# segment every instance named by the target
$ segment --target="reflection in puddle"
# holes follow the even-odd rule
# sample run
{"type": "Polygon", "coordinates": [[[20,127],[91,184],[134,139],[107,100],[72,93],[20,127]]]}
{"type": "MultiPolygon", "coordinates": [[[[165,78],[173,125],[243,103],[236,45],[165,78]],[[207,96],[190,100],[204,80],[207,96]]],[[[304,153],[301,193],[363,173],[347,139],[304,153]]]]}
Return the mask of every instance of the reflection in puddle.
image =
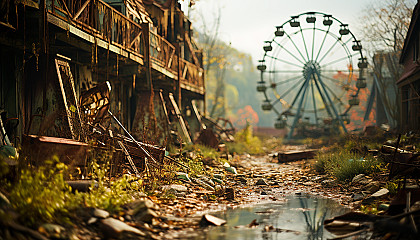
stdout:
{"type": "Polygon", "coordinates": [[[227,225],[220,227],[213,227],[204,233],[204,239],[212,240],[215,239],[227,239],[231,240],[236,239],[262,239],[266,240],[277,239],[326,239],[335,236],[324,229],[323,224],[324,220],[335,216],[343,214],[349,211],[345,207],[330,199],[307,197],[309,196],[294,196],[287,198],[287,202],[279,204],[273,203],[256,205],[252,207],[232,209],[219,213],[213,215],[227,220],[227,225]],[[253,228],[248,228],[247,225],[251,223],[255,218],[259,225],[253,228]]]}

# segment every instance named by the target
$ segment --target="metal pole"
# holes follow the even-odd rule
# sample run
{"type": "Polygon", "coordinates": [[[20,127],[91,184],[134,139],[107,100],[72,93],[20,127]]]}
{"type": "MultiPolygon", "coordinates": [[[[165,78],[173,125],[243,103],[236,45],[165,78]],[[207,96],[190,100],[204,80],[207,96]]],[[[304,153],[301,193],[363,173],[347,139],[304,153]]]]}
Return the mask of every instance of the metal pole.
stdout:
{"type": "Polygon", "coordinates": [[[314,79],[315,85],[321,97],[325,107],[329,116],[332,117],[333,117],[332,113],[329,107],[326,99],[325,98],[323,93],[322,92],[316,79],[314,75],[314,79]]]}
{"type": "Polygon", "coordinates": [[[318,121],[317,112],[316,101],[314,93],[314,82],[316,80],[311,81],[311,89],[313,101],[314,111],[315,119],[315,123],[318,127],[318,121]]]}
{"type": "Polygon", "coordinates": [[[337,111],[329,95],[326,90],[323,82],[317,69],[314,69],[322,88],[325,93],[327,98],[331,105],[331,107],[335,115],[343,129],[344,132],[347,133],[347,130],[340,116],[339,116],[337,111]]]}
{"type": "Polygon", "coordinates": [[[117,118],[113,115],[111,111],[108,110],[108,112],[111,116],[123,130],[136,145],[151,159],[152,159],[155,164],[157,164],[157,162],[151,154],[137,142],[134,138],[124,127],[117,118]]]}
{"type": "Polygon", "coordinates": [[[287,138],[290,139],[293,135],[294,129],[297,123],[300,118],[300,114],[302,106],[303,100],[305,98],[305,94],[307,89],[307,85],[309,81],[310,78],[308,77],[305,81],[304,85],[301,87],[305,87],[304,88],[301,99],[300,99],[298,108],[296,116],[294,119],[292,126],[288,134],[287,138]]]}

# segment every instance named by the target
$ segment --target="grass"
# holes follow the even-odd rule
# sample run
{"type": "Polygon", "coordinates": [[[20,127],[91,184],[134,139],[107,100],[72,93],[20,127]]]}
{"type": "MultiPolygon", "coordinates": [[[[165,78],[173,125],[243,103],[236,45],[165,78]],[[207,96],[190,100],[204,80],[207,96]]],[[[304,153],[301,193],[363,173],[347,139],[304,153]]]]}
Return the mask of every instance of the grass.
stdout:
{"type": "Polygon", "coordinates": [[[355,141],[354,138],[346,141],[344,145],[335,144],[326,152],[320,153],[315,157],[316,161],[313,167],[317,172],[323,174],[325,173],[335,177],[339,181],[343,182],[347,181],[351,181],[353,177],[359,174],[364,174],[368,175],[380,171],[382,165],[381,161],[371,156],[355,150],[362,148],[366,142],[360,141],[355,141]]]}
{"type": "Polygon", "coordinates": [[[257,137],[253,135],[252,125],[248,124],[247,124],[245,128],[237,132],[234,137],[235,137],[235,141],[226,144],[229,152],[231,154],[241,154],[245,153],[254,154],[259,154],[263,153],[262,141],[257,137]]]}
{"type": "Polygon", "coordinates": [[[17,212],[22,223],[31,227],[36,227],[44,223],[52,223],[67,224],[78,208],[92,207],[104,209],[112,213],[121,209],[121,206],[133,200],[137,193],[143,191],[144,189],[142,180],[128,175],[124,175],[116,180],[108,180],[107,173],[109,169],[109,164],[103,163],[99,164],[94,160],[91,165],[92,172],[91,176],[97,182],[91,186],[90,192],[73,192],[71,188],[65,180],[67,166],[59,161],[58,157],[55,156],[50,159],[45,161],[44,165],[36,168],[30,166],[22,167],[19,171],[16,181],[11,182],[4,178],[1,178],[3,185],[1,189],[6,195],[10,201],[13,208],[17,212]]]}

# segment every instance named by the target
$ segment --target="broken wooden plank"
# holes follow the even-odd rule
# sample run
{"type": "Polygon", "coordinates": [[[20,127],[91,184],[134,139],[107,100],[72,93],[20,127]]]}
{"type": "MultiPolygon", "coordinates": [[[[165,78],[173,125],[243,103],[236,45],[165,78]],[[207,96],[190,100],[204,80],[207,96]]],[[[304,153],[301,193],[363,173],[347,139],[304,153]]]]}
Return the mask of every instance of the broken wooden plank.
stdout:
{"type": "Polygon", "coordinates": [[[308,149],[306,150],[299,150],[287,151],[279,152],[278,155],[278,161],[279,163],[284,162],[288,162],[300,160],[305,159],[311,159],[315,157],[316,151],[315,149],[308,149]]]}

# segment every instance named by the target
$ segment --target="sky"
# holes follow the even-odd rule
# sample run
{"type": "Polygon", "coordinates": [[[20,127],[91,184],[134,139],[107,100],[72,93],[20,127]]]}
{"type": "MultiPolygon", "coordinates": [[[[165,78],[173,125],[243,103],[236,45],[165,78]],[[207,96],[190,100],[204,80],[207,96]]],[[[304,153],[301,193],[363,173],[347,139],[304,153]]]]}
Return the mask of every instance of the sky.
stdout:
{"type": "Polygon", "coordinates": [[[217,15],[218,9],[221,9],[221,23],[219,33],[220,38],[235,48],[251,55],[255,64],[262,58],[263,54],[262,47],[265,41],[271,39],[275,30],[275,26],[280,25],[289,20],[291,16],[306,12],[313,11],[330,14],[344,23],[348,24],[351,31],[355,34],[358,39],[361,39],[360,33],[360,25],[359,21],[367,5],[373,1],[379,0],[355,0],[351,1],[345,0],[260,0],[256,1],[246,0],[199,0],[189,11],[185,6],[189,0],[185,0],[183,4],[183,8],[192,21],[194,28],[200,28],[200,23],[203,15],[207,25],[211,24],[217,15]]]}

